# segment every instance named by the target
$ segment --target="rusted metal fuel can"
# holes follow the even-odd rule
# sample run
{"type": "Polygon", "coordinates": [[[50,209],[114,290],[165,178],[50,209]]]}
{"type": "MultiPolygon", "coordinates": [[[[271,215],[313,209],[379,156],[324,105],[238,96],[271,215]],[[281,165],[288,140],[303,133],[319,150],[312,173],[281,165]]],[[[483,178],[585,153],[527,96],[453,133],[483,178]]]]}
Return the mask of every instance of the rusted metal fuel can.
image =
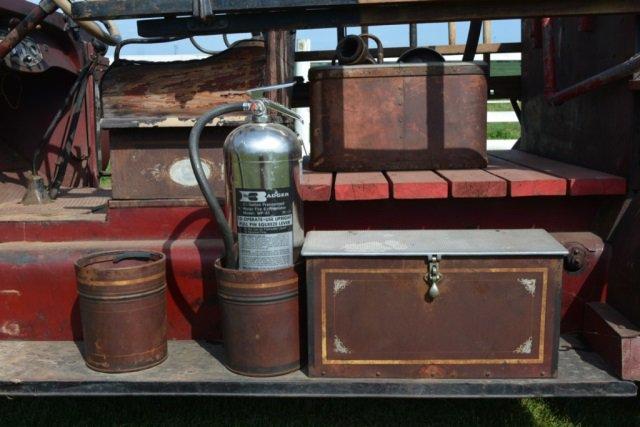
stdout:
{"type": "Polygon", "coordinates": [[[221,267],[219,259],[215,266],[218,289],[218,296],[222,311],[222,326],[225,354],[225,365],[232,371],[246,376],[264,377],[282,375],[299,369],[301,359],[299,286],[300,278],[304,277],[303,262],[285,269],[266,271],[231,270],[221,267]]]}
{"type": "Polygon", "coordinates": [[[166,318],[166,280],[165,257],[162,253],[141,251],[115,251],[89,255],[77,261],[75,265],[84,340],[84,355],[86,363],[91,369],[102,372],[115,373],[137,371],[154,366],[164,361],[167,357],[166,318]]]}

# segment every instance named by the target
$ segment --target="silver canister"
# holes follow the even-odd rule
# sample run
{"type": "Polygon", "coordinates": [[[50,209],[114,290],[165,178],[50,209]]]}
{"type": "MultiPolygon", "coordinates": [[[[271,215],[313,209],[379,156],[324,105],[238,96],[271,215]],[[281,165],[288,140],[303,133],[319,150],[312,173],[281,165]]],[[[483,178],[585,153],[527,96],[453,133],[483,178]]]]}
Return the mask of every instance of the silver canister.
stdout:
{"type": "MultiPolygon", "coordinates": [[[[273,270],[292,266],[298,259],[304,238],[302,203],[299,191],[302,169],[301,139],[291,130],[280,124],[265,122],[254,122],[239,127],[229,135],[224,145],[225,167],[227,199],[226,212],[233,230],[237,235],[239,259],[239,269],[244,270],[273,270]]],[[[266,116],[261,116],[262,121],[268,120],[266,116]]]]}

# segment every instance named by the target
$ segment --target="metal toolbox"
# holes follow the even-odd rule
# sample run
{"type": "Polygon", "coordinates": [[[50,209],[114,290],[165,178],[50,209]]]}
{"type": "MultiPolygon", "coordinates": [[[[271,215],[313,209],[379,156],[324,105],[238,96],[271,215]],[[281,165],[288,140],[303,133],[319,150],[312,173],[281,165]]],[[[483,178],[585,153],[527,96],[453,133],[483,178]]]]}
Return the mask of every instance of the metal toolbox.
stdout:
{"type": "Polygon", "coordinates": [[[528,230],[384,231],[313,231],[308,234],[302,253],[307,259],[309,366],[309,375],[315,377],[488,378],[533,378],[556,376],[559,335],[559,316],[563,258],[567,250],[544,230],[528,230]]]}
{"type": "Polygon", "coordinates": [[[486,143],[487,89],[486,68],[483,63],[463,62],[345,66],[324,66],[311,69],[309,75],[311,87],[311,168],[320,171],[366,171],[483,168],[487,166],[486,143]]]}
{"type": "MultiPolygon", "coordinates": [[[[167,127],[150,125],[146,127],[136,122],[121,128],[119,122],[103,120],[103,129],[110,130],[110,146],[112,170],[112,196],[114,200],[175,199],[198,199],[202,197],[188,157],[187,143],[191,127],[184,126],[167,127]]],[[[225,198],[223,157],[222,148],[225,138],[235,128],[230,126],[207,127],[202,138],[202,154],[205,171],[215,194],[220,198],[225,198]]]]}

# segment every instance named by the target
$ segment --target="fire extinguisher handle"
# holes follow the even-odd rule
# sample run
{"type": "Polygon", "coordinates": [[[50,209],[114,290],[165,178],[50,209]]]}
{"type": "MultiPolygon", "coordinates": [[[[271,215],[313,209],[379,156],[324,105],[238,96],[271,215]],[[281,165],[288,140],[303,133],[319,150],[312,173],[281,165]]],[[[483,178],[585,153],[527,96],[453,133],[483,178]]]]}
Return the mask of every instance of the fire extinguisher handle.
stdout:
{"type": "Polygon", "coordinates": [[[302,117],[294,111],[288,108],[283,105],[273,101],[266,99],[260,100],[265,103],[266,108],[277,112],[292,119],[300,121],[301,123],[305,123],[302,117]]]}
{"type": "Polygon", "coordinates": [[[293,82],[261,87],[250,89],[246,92],[252,100],[259,100],[265,98],[265,93],[280,90],[289,88],[294,86],[298,82],[293,80],[293,82]]]}

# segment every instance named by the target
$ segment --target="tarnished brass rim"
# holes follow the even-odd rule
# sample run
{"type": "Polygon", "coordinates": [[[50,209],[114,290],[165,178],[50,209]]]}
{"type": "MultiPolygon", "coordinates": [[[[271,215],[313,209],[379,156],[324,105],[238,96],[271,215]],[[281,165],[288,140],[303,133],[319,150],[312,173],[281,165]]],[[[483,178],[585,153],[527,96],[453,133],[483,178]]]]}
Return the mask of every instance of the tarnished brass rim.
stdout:
{"type": "Polygon", "coordinates": [[[267,289],[279,287],[291,284],[298,284],[299,279],[296,277],[291,279],[274,282],[260,283],[242,283],[228,282],[223,280],[219,280],[219,286],[223,287],[235,289],[267,289]]]}
{"type": "Polygon", "coordinates": [[[165,280],[166,273],[163,271],[155,275],[140,278],[132,279],[110,280],[88,280],[84,278],[79,275],[77,279],[79,284],[87,286],[123,286],[132,285],[150,282],[155,281],[153,280],[163,279],[163,283],[165,280]]]}
{"type": "Polygon", "coordinates": [[[296,290],[284,293],[273,295],[247,296],[229,295],[222,292],[218,291],[218,297],[226,302],[230,304],[249,305],[255,305],[285,301],[296,298],[299,293],[297,289],[296,290]]]}
{"type": "MultiPolygon", "coordinates": [[[[82,271],[95,270],[91,268],[91,265],[99,262],[103,262],[111,260],[117,255],[132,252],[128,250],[118,250],[116,251],[100,252],[87,255],[77,260],[74,264],[76,267],[82,271]]],[[[126,267],[117,267],[104,271],[114,271],[121,272],[134,271],[144,267],[148,267],[165,262],[167,257],[162,252],[150,251],[143,251],[158,257],[156,259],[150,260],[148,263],[126,267]]]]}
{"type": "Polygon", "coordinates": [[[83,292],[78,289],[78,293],[81,297],[94,300],[99,300],[103,301],[112,300],[121,300],[134,299],[147,296],[166,291],[166,285],[164,284],[161,286],[144,292],[130,293],[119,295],[99,295],[83,292]]]}

